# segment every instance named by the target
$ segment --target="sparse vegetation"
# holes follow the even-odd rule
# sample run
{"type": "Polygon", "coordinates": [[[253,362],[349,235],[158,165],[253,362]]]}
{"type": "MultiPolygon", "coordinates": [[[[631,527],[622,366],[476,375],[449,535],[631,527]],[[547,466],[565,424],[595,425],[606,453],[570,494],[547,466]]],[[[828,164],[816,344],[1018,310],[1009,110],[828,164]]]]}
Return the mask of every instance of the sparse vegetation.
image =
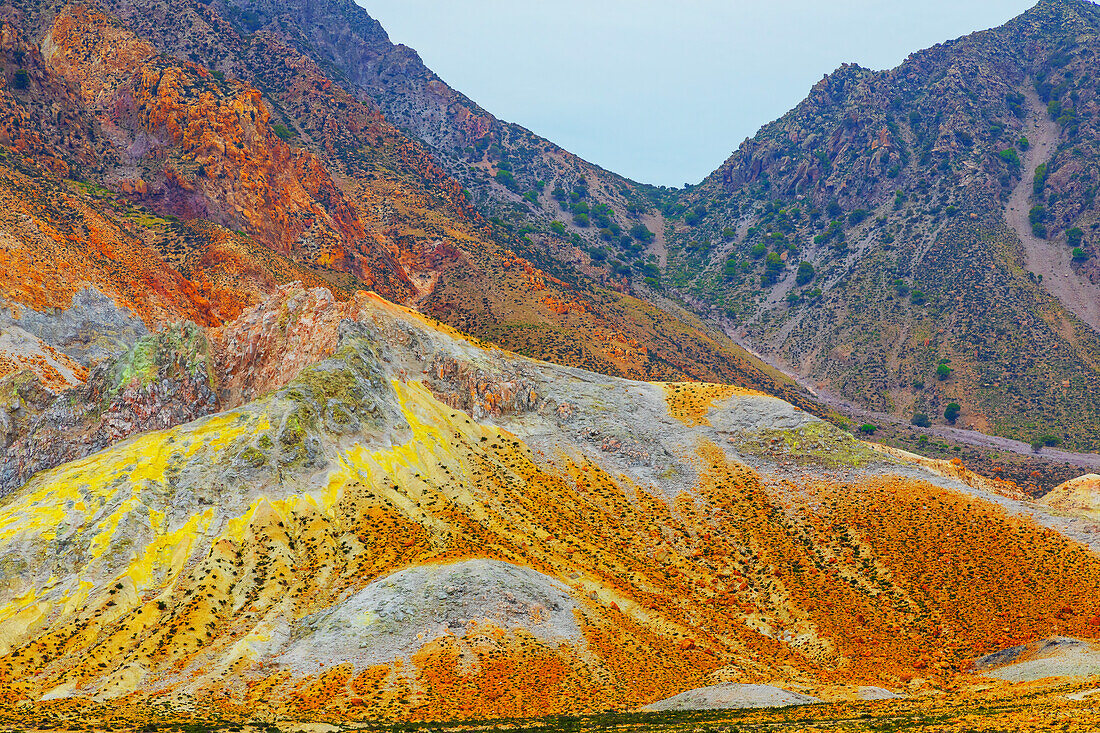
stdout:
{"type": "Polygon", "coordinates": [[[290,140],[293,136],[293,132],[283,123],[275,123],[272,127],[273,131],[281,140],[286,141],[290,140]]]}

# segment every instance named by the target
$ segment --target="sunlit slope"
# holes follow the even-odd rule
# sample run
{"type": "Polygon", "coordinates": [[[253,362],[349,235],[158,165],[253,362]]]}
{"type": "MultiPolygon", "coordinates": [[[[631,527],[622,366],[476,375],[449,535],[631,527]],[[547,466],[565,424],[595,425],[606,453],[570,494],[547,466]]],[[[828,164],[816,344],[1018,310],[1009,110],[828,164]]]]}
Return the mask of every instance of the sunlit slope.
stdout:
{"type": "Polygon", "coordinates": [[[956,684],[965,659],[1054,632],[1086,637],[1100,635],[1100,559],[1079,544],[973,495],[970,487],[873,450],[781,400],[728,386],[631,382],[538,362],[480,346],[412,312],[373,297],[359,297],[357,318],[342,321],[334,353],[259,400],[173,429],[149,433],[40,474],[0,503],[0,691],[4,703],[60,698],[200,700],[205,705],[295,716],[423,718],[542,714],[637,706],[720,681],[806,685],[874,683],[893,689],[956,684]]]}

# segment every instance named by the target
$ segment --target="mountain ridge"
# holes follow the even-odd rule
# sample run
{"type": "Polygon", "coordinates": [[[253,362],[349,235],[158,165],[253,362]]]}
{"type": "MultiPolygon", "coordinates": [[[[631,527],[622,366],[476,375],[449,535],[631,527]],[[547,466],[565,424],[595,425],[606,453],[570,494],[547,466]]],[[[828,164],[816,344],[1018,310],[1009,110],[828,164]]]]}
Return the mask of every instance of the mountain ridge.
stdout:
{"type": "MultiPolygon", "coordinates": [[[[1042,3],[1008,24],[915,53],[895,69],[877,72],[846,65],[817,84],[803,103],[742,146],[718,170],[674,205],[687,210],[673,226],[670,281],[762,350],[843,397],[898,416],[940,414],[949,402],[961,402],[966,425],[1026,441],[1047,433],[1087,451],[1095,444],[1092,416],[1078,419],[1077,404],[1090,416],[1098,341],[1095,332],[1064,307],[1059,290],[1026,269],[1019,238],[1004,221],[1009,193],[1034,187],[1021,177],[1020,159],[1033,131],[1022,88],[1036,84],[1044,95],[1061,94],[1072,114],[1055,113],[1056,99],[1042,113],[1056,117],[1059,141],[1030,206],[1044,238],[1080,225],[1060,241],[1091,242],[1088,195],[1076,150],[1091,159],[1095,96],[1087,73],[1074,71],[1095,53],[1097,8],[1091,3],[1042,3]],[[988,348],[990,328],[1011,351],[988,348]],[[1025,357],[1028,366],[1013,364],[1010,354],[1025,357]],[[1027,404],[1037,392],[1044,394],[1040,404],[1027,404]],[[862,303],[857,313],[845,304],[862,303]]],[[[1075,277],[1091,277],[1089,247],[1070,265],[1068,244],[1053,245],[1075,277]]]]}

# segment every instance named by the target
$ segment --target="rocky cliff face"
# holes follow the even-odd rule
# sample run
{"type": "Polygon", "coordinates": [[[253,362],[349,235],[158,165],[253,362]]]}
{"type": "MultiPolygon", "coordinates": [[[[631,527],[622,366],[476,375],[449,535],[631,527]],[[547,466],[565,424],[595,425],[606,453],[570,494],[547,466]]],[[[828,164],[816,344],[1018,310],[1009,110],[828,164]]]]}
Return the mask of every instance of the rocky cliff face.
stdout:
{"type": "Polygon", "coordinates": [[[403,273],[369,238],[350,205],[317,158],[303,150],[293,150],[275,134],[268,108],[263,103],[259,91],[240,84],[222,83],[203,68],[178,64],[158,55],[152,46],[100,13],[78,6],[63,7],[42,43],[46,61],[56,73],[79,89],[85,104],[99,115],[120,156],[117,186],[154,208],[186,219],[203,218],[244,231],[274,249],[317,268],[353,273],[365,286],[399,298],[409,294],[412,284],[400,285],[403,273]]]}
{"type": "MultiPolygon", "coordinates": [[[[36,473],[89,455],[135,434],[178,425],[217,411],[219,404],[214,389],[213,358],[203,331],[191,323],[140,340],[118,358],[93,370],[85,383],[61,393],[46,405],[42,405],[32,421],[25,421],[21,428],[10,432],[0,463],[0,495],[7,494],[21,486],[36,473]]],[[[8,404],[6,418],[17,425],[20,413],[26,410],[26,387],[20,387],[20,398],[8,404]]]]}
{"type": "MultiPolygon", "coordinates": [[[[663,229],[642,187],[586,161],[519,126],[498,119],[446,83],[424,65],[413,49],[391,43],[384,30],[366,11],[349,0],[326,0],[322,2],[254,2],[168,3],[163,0],[111,2],[112,10],[180,58],[200,57],[211,67],[248,79],[272,62],[263,56],[257,65],[235,59],[242,45],[278,47],[285,53],[302,56],[324,69],[331,79],[422,142],[437,165],[456,181],[482,213],[501,220],[509,230],[524,229],[537,243],[529,251],[547,259],[539,265],[576,269],[607,284],[625,287],[626,271],[617,271],[599,254],[606,251],[605,228],[618,243],[637,224],[663,229]],[[608,207],[589,224],[573,216],[582,212],[569,197],[583,191],[584,207],[608,207]],[[564,231],[551,227],[551,221],[560,221],[564,231]]],[[[637,278],[641,281],[646,239],[642,236],[637,250],[627,250],[638,263],[637,278]]]]}

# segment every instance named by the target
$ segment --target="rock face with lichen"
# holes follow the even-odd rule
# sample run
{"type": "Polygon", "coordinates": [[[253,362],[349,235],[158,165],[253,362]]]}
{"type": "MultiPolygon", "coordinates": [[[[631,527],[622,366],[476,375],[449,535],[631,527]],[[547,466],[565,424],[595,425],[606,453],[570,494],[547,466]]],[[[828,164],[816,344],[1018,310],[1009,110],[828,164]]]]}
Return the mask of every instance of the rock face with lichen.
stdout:
{"type": "Polygon", "coordinates": [[[187,219],[202,218],[242,230],[278,251],[315,266],[350,272],[371,288],[400,298],[412,290],[388,255],[368,235],[353,208],[316,155],[289,147],[276,133],[260,92],[244,84],[220,81],[203,68],[159,55],[154,47],[106,15],[83,5],[67,5],[58,13],[42,44],[46,64],[78,90],[84,103],[99,116],[119,158],[119,170],[134,174],[125,187],[136,200],[187,219]]]}
{"type": "Polygon", "coordinates": [[[190,323],[173,327],[160,334],[143,338],[116,359],[93,369],[86,382],[58,395],[28,424],[10,439],[0,460],[0,496],[20,486],[35,473],[88,455],[135,434],[178,425],[219,410],[219,402],[214,391],[213,358],[206,336],[201,329],[190,323]]]}

